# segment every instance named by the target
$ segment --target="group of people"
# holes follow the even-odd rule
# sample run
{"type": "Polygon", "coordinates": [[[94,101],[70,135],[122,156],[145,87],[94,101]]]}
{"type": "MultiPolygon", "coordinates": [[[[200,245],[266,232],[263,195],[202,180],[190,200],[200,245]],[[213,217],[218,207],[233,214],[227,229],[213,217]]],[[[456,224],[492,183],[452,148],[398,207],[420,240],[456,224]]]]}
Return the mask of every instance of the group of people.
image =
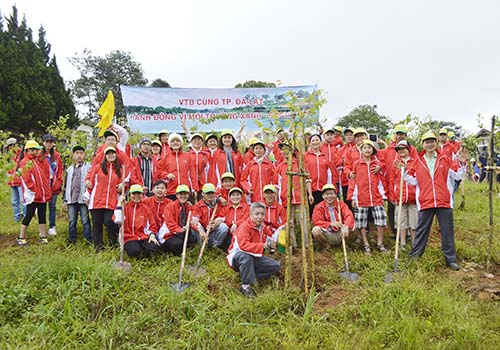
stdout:
{"type": "MultiPolygon", "coordinates": [[[[257,280],[279,272],[279,262],[264,255],[264,249],[274,250],[287,222],[286,207],[291,203],[294,213],[304,200],[309,204],[313,238],[319,245],[330,248],[340,244],[342,238],[356,239],[358,231],[363,252],[370,256],[369,223],[373,222],[376,232],[376,248],[381,252],[388,252],[383,243],[387,217],[391,228],[395,231],[396,207],[402,197],[401,244],[405,248],[407,233],[413,241],[410,257],[419,258],[424,252],[434,215],[438,217],[441,228],[442,247],[447,266],[458,270],[453,234],[453,192],[464,173],[466,160],[459,143],[444,130],[424,134],[421,139],[423,151],[419,153],[407,140],[408,130],[402,124],[395,127],[391,144],[369,141],[366,129],[334,127],[308,136],[304,161],[307,178],[305,182],[307,198],[301,197],[299,176],[292,177],[292,196],[288,196],[288,157],[292,158],[292,172],[298,173],[298,152],[287,139],[285,130],[277,130],[275,141],[269,144],[255,137],[251,138],[246,152],[242,155],[238,146],[240,136],[229,130],[207,135],[185,133],[190,147],[184,147],[185,137],[162,129],[155,140],[145,137],[140,140],[138,154],[133,156],[126,129],[114,124],[104,133],[104,142],[93,155],[91,162],[87,162],[84,147],[77,145],[72,148],[73,163],[64,171],[60,155],[54,148],[55,138],[49,134],[42,136],[43,146],[31,139],[25,143],[23,153],[16,149],[16,140],[7,140],[15,164],[10,174],[15,221],[22,220],[17,245],[26,246],[26,229],[37,211],[41,244],[48,243],[47,234],[56,234],[55,210],[58,194],[62,193],[63,205],[68,211],[68,242],[77,242],[77,217],[81,218],[84,238],[93,244],[97,252],[105,249],[102,226],[106,227],[110,246],[118,245],[118,229],[123,229],[124,249],[130,257],[150,257],[161,252],[177,255],[182,253],[184,238],[189,248],[206,241],[209,246],[227,252],[227,263],[241,275],[241,293],[251,298],[255,295],[250,285],[257,280]],[[46,210],[49,202],[49,230],[46,232],[46,210]],[[24,209],[19,208],[19,198],[23,199],[24,209]],[[388,201],[387,215],[383,202],[388,201]]],[[[290,223],[291,245],[296,248],[295,223],[290,223]]]]}

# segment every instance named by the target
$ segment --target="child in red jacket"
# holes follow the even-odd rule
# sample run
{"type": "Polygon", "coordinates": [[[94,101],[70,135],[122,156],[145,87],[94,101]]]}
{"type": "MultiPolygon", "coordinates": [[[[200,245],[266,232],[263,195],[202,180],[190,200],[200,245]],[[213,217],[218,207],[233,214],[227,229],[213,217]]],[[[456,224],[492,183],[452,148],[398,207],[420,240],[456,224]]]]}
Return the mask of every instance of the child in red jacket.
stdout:
{"type": "Polygon", "coordinates": [[[233,187],[229,192],[229,202],[224,208],[224,215],[226,225],[230,228],[231,234],[234,234],[238,226],[242,224],[249,216],[249,207],[245,201],[242,201],[243,191],[237,187],[233,187]]]}
{"type": "Polygon", "coordinates": [[[377,247],[380,252],[388,252],[383,243],[384,230],[386,225],[386,216],[383,203],[385,196],[385,192],[382,180],[382,175],[380,171],[375,172],[375,170],[381,168],[380,162],[375,158],[376,150],[371,140],[364,140],[361,144],[361,158],[353,164],[352,172],[354,175],[354,185],[352,199],[352,205],[355,211],[355,226],[360,229],[363,243],[363,250],[366,255],[371,255],[371,251],[367,237],[368,213],[370,210],[374,218],[374,223],[377,228],[377,247]]]}
{"type": "Polygon", "coordinates": [[[149,207],[153,212],[155,216],[156,222],[157,227],[160,228],[163,222],[163,215],[165,208],[168,203],[172,202],[170,199],[166,198],[166,183],[162,180],[157,180],[153,186],[153,190],[154,196],[145,198],[143,200],[149,207]]]}

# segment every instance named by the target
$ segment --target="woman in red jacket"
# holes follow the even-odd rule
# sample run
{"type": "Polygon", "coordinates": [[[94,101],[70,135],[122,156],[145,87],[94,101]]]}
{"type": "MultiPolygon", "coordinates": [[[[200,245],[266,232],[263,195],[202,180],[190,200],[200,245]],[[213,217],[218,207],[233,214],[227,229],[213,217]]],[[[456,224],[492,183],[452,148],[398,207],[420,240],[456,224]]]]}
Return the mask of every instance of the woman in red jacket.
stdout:
{"type": "Polygon", "coordinates": [[[117,156],[116,149],[112,147],[108,147],[104,151],[105,156],[101,162],[93,166],[89,172],[86,179],[86,183],[88,190],[84,197],[88,202],[88,206],[92,215],[92,223],[94,247],[98,252],[103,250],[103,224],[107,227],[108,238],[111,245],[115,245],[118,243],[117,239],[118,227],[113,221],[112,217],[117,204],[119,194],[122,193],[124,188],[123,179],[129,175],[130,170],[124,169],[117,156]]]}
{"type": "Polygon", "coordinates": [[[130,187],[130,201],[123,211],[123,206],[125,203],[125,192],[120,197],[117,208],[114,211],[114,222],[117,224],[123,224],[124,248],[129,257],[139,258],[143,257],[150,258],[159,250],[159,244],[156,235],[157,229],[155,217],[148,205],[142,201],[143,193],[143,189],[141,185],[135,184],[130,187]]]}
{"type": "Polygon", "coordinates": [[[164,157],[164,163],[163,167],[166,174],[167,186],[167,198],[168,198],[174,201],[176,198],[176,188],[181,185],[187,185],[193,192],[197,192],[199,189],[196,181],[196,177],[192,169],[189,154],[182,151],[182,147],[183,141],[182,136],[176,133],[169,134],[169,144],[170,150],[164,157]]]}
{"type": "Polygon", "coordinates": [[[250,161],[244,169],[241,176],[241,187],[250,197],[250,202],[261,202],[264,200],[263,195],[263,190],[266,185],[272,184],[275,168],[271,161],[264,156],[266,151],[264,142],[260,140],[256,140],[253,144],[252,149],[255,157],[250,161]]]}
{"type": "Polygon", "coordinates": [[[189,152],[190,161],[192,169],[191,170],[194,174],[196,185],[198,189],[196,200],[201,200],[202,195],[201,190],[204,184],[207,183],[206,175],[207,165],[208,167],[209,152],[203,148],[204,141],[203,137],[200,133],[196,133],[191,136],[191,149],[189,152]]]}
{"type": "Polygon", "coordinates": [[[226,172],[232,173],[235,177],[235,183],[236,187],[240,187],[240,181],[243,163],[241,154],[238,149],[237,143],[232,131],[228,129],[222,131],[221,136],[221,140],[219,148],[214,154],[213,163],[214,169],[215,167],[216,182],[213,182],[217,188],[221,188],[221,175],[226,172]]]}
{"type": "Polygon", "coordinates": [[[64,171],[60,155],[55,149],[55,138],[50,134],[45,134],[42,138],[44,147],[42,153],[43,156],[49,164],[50,170],[50,180],[52,195],[49,205],[49,226],[48,235],[56,235],[56,207],[58,195],[61,191],[63,174],[64,171]]]}
{"type": "Polygon", "coordinates": [[[24,158],[19,162],[19,168],[21,171],[21,183],[23,194],[24,202],[26,206],[26,215],[22,221],[19,236],[16,241],[16,245],[23,246],[27,245],[27,241],[25,237],[28,226],[36,211],[38,217],[40,236],[40,243],[47,244],[48,242],[46,234],[46,207],[52,195],[49,178],[49,168],[48,164],[40,155],[42,147],[34,140],[26,141],[24,158]]]}

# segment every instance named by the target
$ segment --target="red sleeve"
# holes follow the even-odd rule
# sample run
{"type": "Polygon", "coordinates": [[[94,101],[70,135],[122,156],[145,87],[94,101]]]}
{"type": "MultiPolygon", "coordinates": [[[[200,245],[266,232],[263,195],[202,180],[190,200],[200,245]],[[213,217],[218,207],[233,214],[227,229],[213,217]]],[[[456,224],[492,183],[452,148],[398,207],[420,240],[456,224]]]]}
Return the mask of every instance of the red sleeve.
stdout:
{"type": "Polygon", "coordinates": [[[246,220],[249,218],[249,206],[245,204],[244,203],[241,215],[242,216],[238,218],[236,222],[236,225],[239,226],[246,220]]]}
{"type": "MultiPolygon", "coordinates": [[[[257,242],[251,242],[251,228],[247,225],[245,225],[236,231],[237,240],[239,246],[242,251],[257,254],[263,254],[264,252],[265,243],[257,242]]],[[[265,231],[270,231],[266,228],[264,228],[265,231]]]]}
{"type": "Polygon", "coordinates": [[[250,162],[243,170],[240,181],[240,186],[244,193],[248,193],[249,189],[248,179],[249,173],[249,168],[250,162]]]}
{"type": "Polygon", "coordinates": [[[329,227],[331,224],[331,220],[325,220],[324,213],[324,208],[321,206],[316,206],[313,211],[312,217],[312,221],[314,226],[318,226],[325,229],[329,227]]]}
{"type": "Polygon", "coordinates": [[[63,170],[64,172],[63,166],[60,155],[59,153],[55,153],[56,160],[57,166],[57,172],[54,179],[52,186],[52,193],[56,194],[60,193],[62,185],[63,175],[63,170]]]}
{"type": "Polygon", "coordinates": [[[165,223],[170,232],[173,233],[181,232],[184,229],[178,225],[178,216],[176,211],[176,207],[177,203],[173,202],[166,205],[163,215],[165,223]]]}
{"type": "Polygon", "coordinates": [[[34,160],[29,160],[25,157],[21,162],[19,166],[21,170],[21,176],[25,184],[28,188],[30,190],[35,193],[35,184],[32,179],[32,169],[34,160]],[[32,162],[30,163],[28,165],[28,162],[32,162]]]}
{"type": "Polygon", "coordinates": [[[153,212],[149,206],[145,206],[145,210],[146,209],[149,222],[150,225],[149,230],[154,233],[158,233],[159,229],[159,228],[157,225],[156,218],[153,212]]]}

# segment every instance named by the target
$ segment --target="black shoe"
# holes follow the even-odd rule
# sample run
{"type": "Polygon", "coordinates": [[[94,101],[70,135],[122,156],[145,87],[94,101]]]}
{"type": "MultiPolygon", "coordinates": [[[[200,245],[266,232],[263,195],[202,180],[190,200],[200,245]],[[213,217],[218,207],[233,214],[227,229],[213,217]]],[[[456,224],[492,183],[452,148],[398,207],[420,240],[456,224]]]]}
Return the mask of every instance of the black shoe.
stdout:
{"type": "Polygon", "coordinates": [[[240,292],[245,296],[248,298],[252,299],[256,297],[256,295],[252,288],[249,286],[244,288],[242,285],[240,288],[240,292]]]}
{"type": "Polygon", "coordinates": [[[449,269],[456,271],[460,270],[460,266],[457,263],[453,262],[452,263],[448,263],[447,265],[449,269]]]}

